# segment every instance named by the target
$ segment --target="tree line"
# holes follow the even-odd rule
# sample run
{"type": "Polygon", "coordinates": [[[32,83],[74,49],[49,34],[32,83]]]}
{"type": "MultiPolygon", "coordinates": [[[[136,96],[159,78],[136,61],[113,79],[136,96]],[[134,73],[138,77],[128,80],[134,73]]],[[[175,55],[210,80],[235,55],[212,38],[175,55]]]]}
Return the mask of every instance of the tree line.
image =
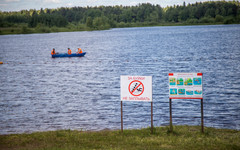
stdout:
{"type": "Polygon", "coordinates": [[[224,23],[228,24],[235,23],[240,23],[240,1],[210,1],[208,2],[199,2],[192,4],[186,4],[185,2],[181,5],[176,5],[163,8],[159,5],[155,5],[148,3],[139,4],[136,6],[110,6],[88,7],[73,7],[71,8],[63,7],[55,9],[43,9],[37,10],[33,9],[29,10],[24,10],[13,12],[4,12],[0,11],[0,27],[8,27],[15,26],[19,24],[26,24],[30,28],[34,28],[39,26],[54,27],[65,27],[70,25],[75,26],[82,26],[86,27],[90,29],[98,30],[111,28],[120,27],[143,25],[157,25],[167,23],[184,23],[188,24],[209,23],[224,23]]]}

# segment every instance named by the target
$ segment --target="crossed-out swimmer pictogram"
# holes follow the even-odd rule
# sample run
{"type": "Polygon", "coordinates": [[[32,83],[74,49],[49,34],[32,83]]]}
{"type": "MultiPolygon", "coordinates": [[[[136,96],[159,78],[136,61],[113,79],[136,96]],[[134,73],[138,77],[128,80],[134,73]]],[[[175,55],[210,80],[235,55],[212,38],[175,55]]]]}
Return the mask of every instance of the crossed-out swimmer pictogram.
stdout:
{"type": "Polygon", "coordinates": [[[131,95],[135,96],[139,96],[142,95],[143,91],[144,93],[144,87],[143,83],[137,80],[132,81],[129,85],[128,88],[128,89],[131,95]]]}

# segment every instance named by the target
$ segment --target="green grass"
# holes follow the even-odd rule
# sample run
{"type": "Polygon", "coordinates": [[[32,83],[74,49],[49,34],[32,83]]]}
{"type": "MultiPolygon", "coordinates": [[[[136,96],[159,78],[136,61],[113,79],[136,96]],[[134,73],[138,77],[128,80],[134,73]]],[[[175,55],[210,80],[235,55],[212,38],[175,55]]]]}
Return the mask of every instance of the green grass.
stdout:
{"type": "Polygon", "coordinates": [[[154,128],[154,134],[151,135],[150,128],[141,129],[137,130],[124,130],[123,134],[119,131],[100,131],[94,132],[86,131],[82,131],[62,130],[58,131],[38,132],[30,134],[22,134],[4,135],[0,135],[0,149],[3,150],[13,149],[34,150],[66,150],[89,149],[111,149],[115,150],[122,149],[132,150],[139,149],[164,149],[168,150],[185,149],[183,150],[203,149],[218,150],[233,149],[240,150],[240,131],[235,130],[221,129],[209,128],[205,128],[205,132],[203,135],[200,131],[200,126],[174,126],[174,133],[169,132],[169,127],[160,127],[154,128]]]}

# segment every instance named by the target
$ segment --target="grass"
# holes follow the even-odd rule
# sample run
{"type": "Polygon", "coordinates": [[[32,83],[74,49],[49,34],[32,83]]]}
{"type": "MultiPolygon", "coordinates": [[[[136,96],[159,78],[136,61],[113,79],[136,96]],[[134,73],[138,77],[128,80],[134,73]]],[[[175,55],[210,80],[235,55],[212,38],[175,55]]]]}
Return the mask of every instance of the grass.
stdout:
{"type": "Polygon", "coordinates": [[[223,150],[227,149],[240,150],[240,131],[234,130],[225,129],[205,128],[205,132],[203,135],[200,131],[200,126],[174,126],[174,132],[169,132],[169,127],[160,127],[154,128],[154,134],[151,135],[150,128],[141,129],[137,130],[124,130],[123,134],[119,131],[98,131],[94,132],[88,131],[79,131],[65,130],[42,132],[38,132],[30,134],[20,134],[4,135],[0,135],[0,149],[3,150],[13,149],[34,150],[66,150],[89,149],[112,149],[116,150],[121,149],[133,150],[138,149],[162,149],[171,150],[182,149],[186,150],[199,149],[210,149],[223,150]]]}
{"type": "Polygon", "coordinates": [[[67,32],[78,31],[82,31],[84,30],[77,29],[73,29],[65,27],[66,28],[52,27],[53,28],[45,27],[29,28],[25,26],[24,27],[18,26],[20,27],[14,27],[0,28],[0,35],[17,34],[23,34],[40,33],[44,33],[61,32],[67,32]]]}

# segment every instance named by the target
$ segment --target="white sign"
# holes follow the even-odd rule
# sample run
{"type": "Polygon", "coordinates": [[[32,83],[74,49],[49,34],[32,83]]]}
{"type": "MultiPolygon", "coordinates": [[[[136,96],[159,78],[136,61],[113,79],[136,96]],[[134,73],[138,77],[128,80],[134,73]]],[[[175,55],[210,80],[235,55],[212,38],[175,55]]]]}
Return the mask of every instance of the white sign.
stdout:
{"type": "Polygon", "coordinates": [[[201,99],[203,98],[202,83],[202,73],[169,73],[169,98],[176,99],[201,99]]]}
{"type": "Polygon", "coordinates": [[[120,80],[121,88],[121,101],[142,101],[151,102],[152,100],[152,76],[121,76],[121,82],[120,80]]]}

